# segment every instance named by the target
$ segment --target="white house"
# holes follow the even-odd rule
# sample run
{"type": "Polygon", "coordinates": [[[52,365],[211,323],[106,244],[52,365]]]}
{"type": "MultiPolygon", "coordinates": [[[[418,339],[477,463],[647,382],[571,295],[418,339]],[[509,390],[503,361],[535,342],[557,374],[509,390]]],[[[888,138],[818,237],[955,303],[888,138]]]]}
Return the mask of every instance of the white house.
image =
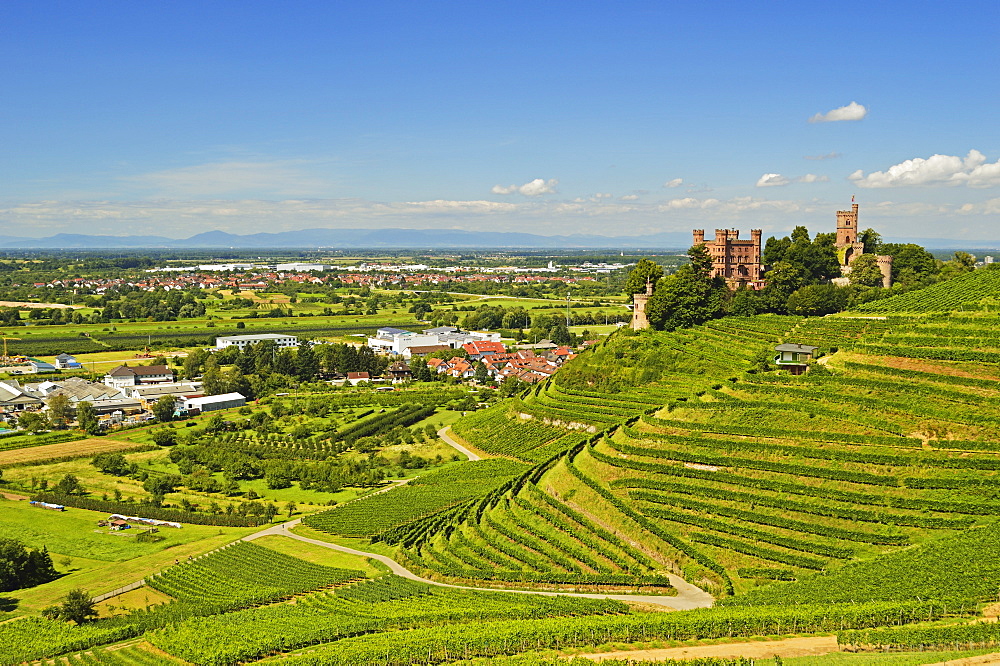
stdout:
{"type": "Polygon", "coordinates": [[[222,336],[216,338],[216,348],[221,349],[231,346],[237,346],[242,351],[246,346],[255,344],[265,341],[270,341],[275,343],[278,348],[294,347],[298,346],[298,340],[297,336],[285,334],[250,334],[244,335],[222,336]]]}
{"type": "Polygon", "coordinates": [[[142,366],[130,366],[123,364],[110,371],[104,378],[103,383],[108,386],[118,389],[144,384],[166,383],[173,382],[174,378],[173,372],[166,365],[142,366]]]}
{"type": "Polygon", "coordinates": [[[55,357],[54,365],[58,369],[79,369],[83,367],[74,356],[66,353],[62,353],[55,357]]]}

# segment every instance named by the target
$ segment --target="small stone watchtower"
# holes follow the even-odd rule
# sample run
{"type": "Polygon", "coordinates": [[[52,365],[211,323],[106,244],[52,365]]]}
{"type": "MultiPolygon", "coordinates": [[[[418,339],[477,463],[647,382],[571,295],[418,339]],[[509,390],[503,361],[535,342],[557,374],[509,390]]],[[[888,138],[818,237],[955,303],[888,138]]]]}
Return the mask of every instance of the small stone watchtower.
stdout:
{"type": "Polygon", "coordinates": [[[646,307],[649,299],[653,293],[653,285],[651,280],[647,279],[646,287],[646,291],[633,294],[633,309],[631,325],[632,330],[641,330],[649,328],[649,323],[646,312],[646,307]]]}

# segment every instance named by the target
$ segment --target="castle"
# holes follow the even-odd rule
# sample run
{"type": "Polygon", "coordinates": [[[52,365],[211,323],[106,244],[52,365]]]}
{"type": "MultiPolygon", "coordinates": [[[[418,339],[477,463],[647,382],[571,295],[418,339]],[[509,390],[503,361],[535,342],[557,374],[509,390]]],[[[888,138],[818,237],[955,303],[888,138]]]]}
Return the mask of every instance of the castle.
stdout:
{"type": "MultiPolygon", "coordinates": [[[[763,288],[763,266],[761,262],[761,243],[762,229],[751,230],[751,239],[739,240],[739,230],[715,229],[715,240],[705,241],[705,230],[693,230],[693,245],[704,245],[712,261],[712,277],[722,277],[732,290],[744,285],[756,289],[763,288]]],[[[851,263],[864,253],[864,244],[859,240],[858,223],[859,204],[853,203],[851,211],[837,211],[836,248],[842,274],[847,277],[851,270],[851,263]]],[[[633,294],[633,314],[631,326],[634,331],[650,327],[645,307],[652,294],[652,283],[647,281],[646,292],[633,294]]],[[[887,255],[875,255],[876,261],[881,272],[883,287],[888,288],[892,285],[891,273],[893,258],[887,255]]],[[[848,277],[834,278],[833,283],[842,286],[849,284],[848,277]]]]}
{"type": "Polygon", "coordinates": [[[739,230],[715,229],[715,240],[705,241],[705,230],[693,230],[693,245],[704,244],[713,262],[713,277],[723,277],[730,289],[735,289],[742,285],[758,288],[763,287],[762,277],[763,269],[761,262],[761,245],[762,229],[751,230],[751,239],[739,240],[739,230]]]}
{"type": "MultiPolygon", "coordinates": [[[[841,272],[845,276],[849,275],[852,262],[864,253],[864,244],[859,240],[858,222],[859,204],[853,203],[851,211],[837,211],[836,247],[841,268],[841,272]]],[[[876,260],[883,277],[882,281],[884,289],[892,285],[891,272],[893,257],[886,255],[875,255],[876,260]]]]}

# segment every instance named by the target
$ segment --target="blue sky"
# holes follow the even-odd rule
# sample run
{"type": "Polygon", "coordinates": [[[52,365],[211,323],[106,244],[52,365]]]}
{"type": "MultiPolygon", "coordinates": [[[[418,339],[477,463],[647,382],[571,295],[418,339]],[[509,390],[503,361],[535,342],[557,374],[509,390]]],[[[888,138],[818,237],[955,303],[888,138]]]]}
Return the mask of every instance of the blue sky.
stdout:
{"type": "Polygon", "coordinates": [[[24,2],[0,3],[0,59],[0,235],[42,236],[58,232],[186,236],[215,228],[237,233],[320,227],[406,227],[626,235],[725,227],[783,232],[798,223],[825,232],[854,194],[862,207],[862,223],[893,237],[1000,238],[1000,124],[997,120],[1000,10],[994,2],[734,3],[458,2],[24,2]]]}

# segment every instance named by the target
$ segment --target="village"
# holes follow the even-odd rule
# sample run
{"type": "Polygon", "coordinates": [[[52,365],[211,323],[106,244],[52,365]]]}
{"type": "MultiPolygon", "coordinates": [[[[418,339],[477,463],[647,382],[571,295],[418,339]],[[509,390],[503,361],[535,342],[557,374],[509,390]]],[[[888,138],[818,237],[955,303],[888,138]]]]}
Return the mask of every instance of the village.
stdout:
{"type": "MultiPolygon", "coordinates": [[[[193,416],[212,411],[239,408],[246,404],[249,398],[238,391],[226,391],[224,385],[214,390],[206,389],[201,375],[178,381],[176,369],[152,360],[145,364],[127,361],[106,372],[100,380],[86,378],[85,367],[71,354],[61,353],[50,363],[35,359],[20,359],[24,365],[14,366],[13,373],[51,375],[42,381],[32,382],[13,377],[0,381],[0,417],[11,425],[38,431],[52,427],[63,427],[77,420],[78,407],[85,402],[96,419],[96,429],[105,430],[193,416]],[[44,414],[47,418],[32,418],[44,414]]],[[[390,327],[381,328],[362,345],[385,360],[383,373],[366,371],[322,372],[317,377],[332,386],[372,386],[379,390],[392,390],[393,386],[416,381],[445,380],[495,386],[510,380],[530,385],[547,380],[577,354],[571,347],[544,339],[535,343],[505,346],[498,332],[462,331],[454,326],[442,326],[417,333],[390,327]]],[[[262,333],[217,337],[215,346],[204,351],[214,354],[226,351],[250,352],[257,344],[275,350],[298,350],[302,344],[313,351],[322,341],[300,341],[297,335],[262,333]]],[[[173,357],[177,363],[188,354],[180,352],[173,357]]],[[[581,349],[596,343],[595,339],[581,343],[581,349]]]]}

